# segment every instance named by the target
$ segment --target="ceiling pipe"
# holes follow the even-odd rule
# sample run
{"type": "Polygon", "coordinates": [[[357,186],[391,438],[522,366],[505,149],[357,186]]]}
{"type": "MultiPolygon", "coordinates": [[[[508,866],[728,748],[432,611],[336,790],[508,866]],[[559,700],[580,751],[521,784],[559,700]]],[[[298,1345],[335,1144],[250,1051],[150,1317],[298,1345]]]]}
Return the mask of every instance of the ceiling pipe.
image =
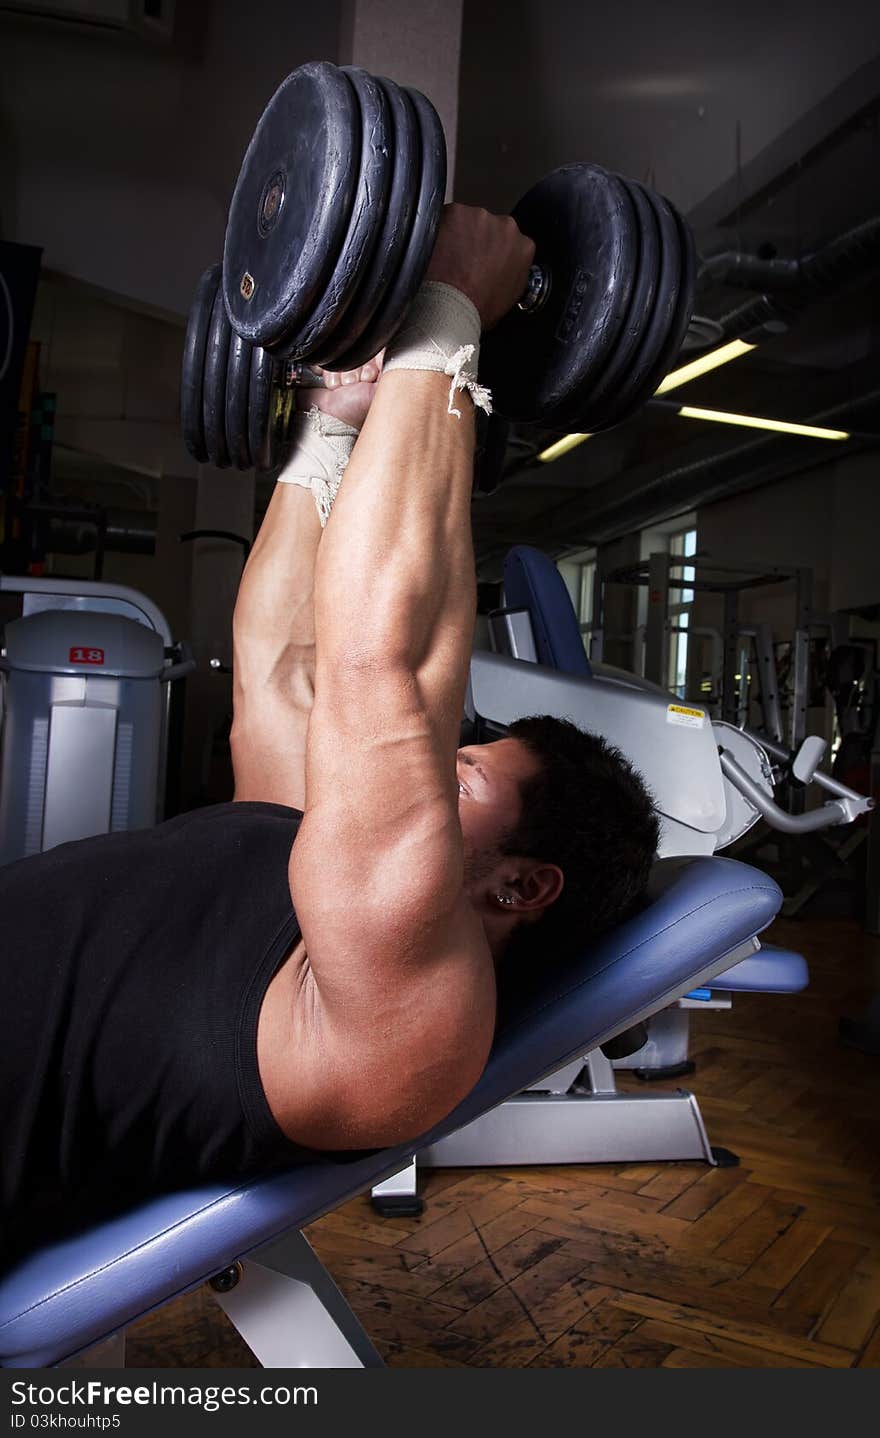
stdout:
{"type": "Polygon", "coordinates": [[[873,216],[848,230],[819,249],[799,258],[763,258],[741,251],[727,251],[706,258],[700,268],[698,280],[708,278],[717,283],[756,290],[786,290],[802,286],[836,282],[858,273],[880,247],[880,216],[873,216]]]}
{"type": "Polygon", "coordinates": [[[762,291],[757,295],[724,314],[714,317],[726,337],[744,337],[754,330],[776,323],[785,324],[816,297],[858,277],[870,266],[880,252],[880,216],[874,216],[848,230],[818,250],[797,259],[765,259],[739,251],[726,251],[703,260],[698,278],[724,285],[762,291]]]}
{"type": "Polygon", "coordinates": [[[707,258],[702,262],[698,274],[698,284],[708,281],[733,287],[740,287],[754,290],[794,288],[802,283],[800,259],[763,258],[741,251],[728,250],[707,258]]]}

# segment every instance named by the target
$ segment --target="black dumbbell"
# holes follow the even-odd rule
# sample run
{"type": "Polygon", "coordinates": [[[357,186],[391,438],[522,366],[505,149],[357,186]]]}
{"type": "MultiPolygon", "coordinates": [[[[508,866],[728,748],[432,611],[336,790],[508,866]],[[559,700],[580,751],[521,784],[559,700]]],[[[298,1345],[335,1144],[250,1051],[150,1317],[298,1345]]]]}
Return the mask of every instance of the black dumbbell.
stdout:
{"type": "MultiPolygon", "coordinates": [[[[320,62],[303,66],[284,81],[262,115],[243,162],[229,211],[222,270],[223,307],[214,280],[201,280],[188,329],[184,369],[184,430],[191,454],[244,467],[245,450],[260,469],[272,466],[283,446],[291,403],[282,361],[355,369],[383,348],[398,329],[428,267],[442,211],[446,171],[445,142],[437,114],[423,95],[359,71],[320,62]],[[245,343],[251,347],[246,446],[244,437],[245,343]]],[[[538,422],[549,428],[594,431],[618,423],[648,399],[679,351],[690,317],[695,273],[693,246],[687,227],[668,202],[637,184],[592,164],[573,164],[554,171],[527,193],[512,214],[537,248],[526,294],[481,344],[480,379],[490,388],[497,413],[509,419],[538,422]]]]}

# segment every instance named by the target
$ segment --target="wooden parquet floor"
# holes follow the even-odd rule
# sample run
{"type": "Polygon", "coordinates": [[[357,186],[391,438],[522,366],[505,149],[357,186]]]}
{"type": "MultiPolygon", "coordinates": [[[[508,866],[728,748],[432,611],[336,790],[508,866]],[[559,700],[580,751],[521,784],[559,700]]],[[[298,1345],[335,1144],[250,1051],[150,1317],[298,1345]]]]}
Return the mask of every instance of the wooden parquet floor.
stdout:
{"type": "MultiPolygon", "coordinates": [[[[307,1234],[389,1365],[511,1367],[880,1367],[880,1061],[839,1045],[837,1018],[860,1008],[880,976],[880,944],[847,920],[778,923],[771,937],[808,955],[811,989],[793,998],[758,995],[737,998],[732,1011],[695,1014],[692,1048],[698,1071],[687,1083],[698,1096],[711,1140],[740,1154],[740,1168],[715,1170],[696,1163],[441,1171],[424,1175],[425,1214],[419,1219],[379,1219],[362,1197],[314,1224],[307,1234]]],[[[204,1289],[158,1311],[129,1331],[128,1363],[146,1366],[252,1366],[255,1361],[204,1289]]]]}

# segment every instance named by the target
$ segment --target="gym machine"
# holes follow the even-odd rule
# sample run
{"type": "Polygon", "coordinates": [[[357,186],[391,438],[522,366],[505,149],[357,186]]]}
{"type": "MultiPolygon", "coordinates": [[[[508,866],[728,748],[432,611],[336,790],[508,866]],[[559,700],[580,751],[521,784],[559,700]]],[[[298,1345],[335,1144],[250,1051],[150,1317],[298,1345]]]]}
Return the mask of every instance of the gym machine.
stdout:
{"type": "MultiPolygon", "coordinates": [[[[862,886],[859,861],[870,835],[864,822],[843,835],[827,833],[826,814],[805,816],[806,789],[802,774],[844,802],[854,787],[862,794],[877,794],[870,780],[870,755],[878,714],[875,641],[852,639],[849,614],[819,612],[813,608],[813,576],[810,568],[769,566],[759,570],[716,564],[697,554],[685,558],[659,551],[640,562],[597,573],[593,585],[593,623],[588,627],[591,656],[601,662],[606,640],[607,584],[623,584],[648,590],[644,624],[631,637],[639,648],[632,665],[662,689],[667,675],[670,636],[677,631],[670,601],[683,591],[720,596],[723,606],[720,629],[691,626],[685,631],[694,640],[712,640],[711,672],[700,684],[700,700],[715,718],[733,726],[762,747],[770,764],[779,807],[788,811],[795,824],[764,813],[762,799],[753,793],[750,798],[776,835],[774,857],[768,856],[786,893],[782,913],[794,917],[828,881],[842,880],[862,886]],[[794,622],[782,665],[769,622],[743,622],[740,613],[741,596],[784,583],[794,592],[794,622]],[[826,691],[834,699],[838,740],[830,775],[816,769],[827,747],[821,738],[807,736],[808,708],[826,702],[826,691]]],[[[736,849],[741,858],[774,839],[761,829],[736,849]]],[[[721,764],[729,773],[737,757],[724,753],[721,764]]]]}
{"type": "Polygon", "coordinates": [[[720,596],[723,603],[722,627],[718,630],[696,629],[687,633],[713,640],[712,688],[705,705],[716,717],[739,728],[748,727],[750,703],[749,674],[757,673],[761,714],[760,732],[778,743],[785,738],[791,750],[799,747],[805,736],[810,680],[809,646],[814,630],[828,630],[829,618],[815,614],[812,607],[813,571],[802,567],[767,566],[759,570],[707,562],[701,555],[681,557],[664,552],[653,552],[646,560],[602,572],[597,568],[593,591],[593,620],[589,628],[589,652],[595,663],[603,662],[605,645],[606,587],[610,584],[631,586],[647,590],[643,656],[634,653],[632,669],[640,669],[645,679],[665,690],[667,686],[669,637],[674,628],[670,616],[670,593],[683,590],[720,596]],[[763,623],[743,624],[739,613],[741,595],[785,583],[794,584],[796,617],[793,639],[790,704],[784,712],[770,626],[763,623]]]}
{"type": "Polygon", "coordinates": [[[128,587],[94,582],[0,575],[0,594],[21,596],[21,614],[5,623],[0,650],[0,863],[7,863],[72,840],[103,833],[151,826],[165,816],[169,737],[177,729],[179,682],[196,667],[186,643],[174,643],[164,614],[144,595],[128,587]]]}

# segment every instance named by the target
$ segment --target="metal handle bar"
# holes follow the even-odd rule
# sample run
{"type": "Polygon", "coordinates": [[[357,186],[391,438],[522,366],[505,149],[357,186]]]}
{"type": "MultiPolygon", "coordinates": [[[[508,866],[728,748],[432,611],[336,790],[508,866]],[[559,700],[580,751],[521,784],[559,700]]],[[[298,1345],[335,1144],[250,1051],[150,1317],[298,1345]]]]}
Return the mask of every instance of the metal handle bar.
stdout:
{"type": "MultiPolygon", "coordinates": [[[[867,812],[874,807],[874,801],[843,784],[825,771],[817,769],[809,782],[815,783],[828,792],[845,801],[864,806],[859,812],[867,812]]],[[[791,750],[777,741],[772,740],[745,727],[742,732],[761,746],[774,758],[786,764],[790,763],[794,757],[791,750]]]]}
{"type": "Polygon", "coordinates": [[[180,641],[175,648],[180,658],[161,672],[160,683],[171,682],[181,679],[194,672],[197,666],[190,645],[185,641],[180,641]]]}
{"type": "Polygon", "coordinates": [[[551,279],[550,272],[540,265],[534,263],[530,269],[525,291],[517,303],[517,308],[523,311],[531,313],[539,309],[545,301],[550,291],[551,279]]]}
{"type": "Polygon", "coordinates": [[[852,793],[852,797],[841,797],[825,804],[821,808],[798,815],[792,815],[778,806],[723,747],[718,751],[722,771],[738,791],[753,805],[772,828],[784,833],[801,834],[851,822],[875,807],[872,799],[852,793]]]}

